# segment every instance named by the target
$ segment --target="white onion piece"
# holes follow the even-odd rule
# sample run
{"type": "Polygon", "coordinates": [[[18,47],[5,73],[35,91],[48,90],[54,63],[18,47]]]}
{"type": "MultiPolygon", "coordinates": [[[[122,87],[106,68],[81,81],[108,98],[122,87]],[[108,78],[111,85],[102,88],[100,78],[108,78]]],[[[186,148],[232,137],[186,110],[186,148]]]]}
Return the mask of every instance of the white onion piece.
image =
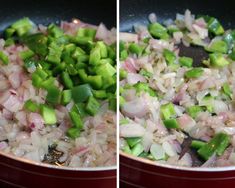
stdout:
{"type": "Polygon", "coordinates": [[[214,100],[213,105],[214,112],[217,114],[219,114],[219,113],[228,111],[228,107],[226,103],[222,101],[218,100],[214,100]]]}
{"type": "Polygon", "coordinates": [[[173,33],[173,37],[175,41],[176,44],[179,44],[181,41],[183,37],[183,33],[180,31],[175,32],[173,33]]]}
{"type": "Polygon", "coordinates": [[[153,134],[150,132],[146,131],[142,139],[142,144],[144,148],[144,151],[147,152],[148,152],[150,148],[153,141],[153,134]]]}
{"type": "Polygon", "coordinates": [[[164,142],[163,142],[162,146],[167,155],[169,155],[171,157],[176,156],[174,155],[178,155],[177,154],[175,150],[171,145],[172,144],[168,144],[170,143],[166,141],[164,142]]]}
{"type": "Polygon", "coordinates": [[[201,27],[195,24],[192,25],[192,26],[194,30],[198,33],[201,39],[206,39],[204,38],[208,37],[208,29],[204,28],[201,27]]]}
{"type": "Polygon", "coordinates": [[[216,158],[216,154],[215,153],[200,167],[209,167],[213,166],[214,162],[215,164],[216,158]]]}
{"type": "Polygon", "coordinates": [[[120,126],[120,136],[123,137],[141,137],[145,134],[145,130],[140,124],[134,123],[131,123],[127,124],[120,126]]]}
{"type": "Polygon", "coordinates": [[[131,118],[137,117],[141,118],[147,114],[148,112],[149,111],[145,101],[143,101],[145,100],[141,98],[137,98],[132,101],[127,102],[123,105],[122,110],[123,114],[131,118]]]}
{"type": "Polygon", "coordinates": [[[229,157],[229,162],[232,162],[230,163],[235,164],[235,152],[232,152],[229,157]]]}
{"type": "Polygon", "coordinates": [[[161,160],[165,158],[165,153],[166,153],[162,146],[159,144],[152,144],[150,150],[150,152],[153,156],[155,160],[161,160]]]}
{"type": "Polygon", "coordinates": [[[151,23],[153,23],[157,22],[157,17],[155,13],[150,13],[152,14],[149,14],[148,18],[151,23]]]}
{"type": "Polygon", "coordinates": [[[130,42],[134,42],[137,43],[138,41],[138,35],[137,34],[122,32],[121,33],[120,31],[119,36],[120,41],[130,42]]]}
{"type": "Polygon", "coordinates": [[[193,20],[191,14],[191,12],[187,9],[185,12],[184,20],[185,22],[186,27],[191,31],[192,31],[192,26],[193,20]]]}
{"type": "Polygon", "coordinates": [[[134,73],[130,73],[126,76],[128,77],[126,78],[128,83],[133,85],[134,84],[139,83],[137,82],[142,82],[146,83],[146,81],[145,77],[139,74],[134,73]]]}
{"type": "Polygon", "coordinates": [[[192,158],[190,154],[189,153],[185,153],[181,159],[179,160],[179,164],[182,166],[186,166],[191,167],[192,165],[192,158]]]}
{"type": "Polygon", "coordinates": [[[189,132],[196,124],[195,120],[190,117],[189,115],[185,114],[184,113],[181,117],[177,118],[178,122],[180,126],[184,131],[189,132]]]}

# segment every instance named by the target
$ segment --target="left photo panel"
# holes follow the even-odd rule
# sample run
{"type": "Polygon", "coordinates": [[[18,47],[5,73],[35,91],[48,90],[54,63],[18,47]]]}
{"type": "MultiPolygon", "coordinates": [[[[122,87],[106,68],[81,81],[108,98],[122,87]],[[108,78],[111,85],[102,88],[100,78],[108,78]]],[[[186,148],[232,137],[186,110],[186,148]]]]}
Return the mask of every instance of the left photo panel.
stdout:
{"type": "Polygon", "coordinates": [[[102,188],[116,188],[117,178],[117,113],[116,97],[117,83],[117,64],[116,55],[117,43],[116,22],[117,4],[116,0],[68,1],[63,0],[51,1],[28,0],[14,1],[8,0],[0,9],[0,187],[68,187],[80,186],[102,188]]]}

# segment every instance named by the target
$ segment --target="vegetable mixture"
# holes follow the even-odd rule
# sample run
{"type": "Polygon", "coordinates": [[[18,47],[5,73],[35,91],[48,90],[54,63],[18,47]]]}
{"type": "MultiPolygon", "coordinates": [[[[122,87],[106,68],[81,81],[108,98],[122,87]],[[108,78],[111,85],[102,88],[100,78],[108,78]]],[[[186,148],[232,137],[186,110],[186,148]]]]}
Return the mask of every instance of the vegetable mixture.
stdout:
{"type": "Polygon", "coordinates": [[[120,33],[120,122],[120,149],[124,152],[141,158],[145,158],[160,163],[182,166],[193,167],[214,167],[235,165],[235,113],[234,109],[235,69],[235,31],[230,29],[226,31],[219,20],[213,17],[205,15],[192,15],[190,11],[186,10],[184,15],[178,13],[175,20],[168,19],[162,23],[158,23],[157,16],[153,13],[149,15],[150,22],[147,26],[143,25],[134,25],[134,33],[120,33]],[[184,51],[187,47],[195,49],[196,54],[198,49],[203,49],[206,55],[201,59],[185,55],[184,51]]]}
{"type": "Polygon", "coordinates": [[[115,115],[116,105],[116,76],[115,29],[109,30],[102,24],[96,26],[84,23],[77,19],[70,23],[66,22],[61,22],[61,27],[51,23],[48,27],[41,25],[36,26],[29,18],[24,18],[17,21],[5,30],[5,38],[0,40],[0,150],[11,154],[40,162],[44,162],[60,166],[85,167],[106,166],[115,165],[116,157],[115,115]]]}

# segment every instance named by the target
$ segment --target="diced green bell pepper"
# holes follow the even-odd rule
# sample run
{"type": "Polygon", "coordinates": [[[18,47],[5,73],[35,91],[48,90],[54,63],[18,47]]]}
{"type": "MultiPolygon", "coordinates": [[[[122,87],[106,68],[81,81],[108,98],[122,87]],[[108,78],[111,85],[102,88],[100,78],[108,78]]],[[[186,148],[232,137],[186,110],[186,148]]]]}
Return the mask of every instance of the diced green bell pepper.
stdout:
{"type": "Polygon", "coordinates": [[[165,27],[158,23],[151,23],[153,24],[149,24],[148,29],[151,35],[155,38],[166,39],[166,41],[169,37],[168,32],[167,34],[167,29],[165,27]]]}
{"type": "Polygon", "coordinates": [[[231,63],[225,58],[223,54],[219,53],[211,53],[213,54],[209,54],[210,62],[211,65],[217,67],[223,67],[231,63]]]}
{"type": "Polygon", "coordinates": [[[100,107],[100,103],[92,96],[90,96],[88,100],[85,108],[88,113],[93,116],[97,113],[100,107]]]}
{"type": "Polygon", "coordinates": [[[166,60],[167,64],[173,64],[175,62],[176,58],[175,54],[173,54],[175,53],[167,49],[164,49],[163,54],[163,55],[166,60]]]}
{"type": "Polygon", "coordinates": [[[47,124],[52,125],[57,123],[57,119],[56,117],[55,110],[52,108],[44,104],[40,106],[40,111],[46,125],[47,124]]]}
{"type": "Polygon", "coordinates": [[[75,103],[78,103],[86,101],[89,97],[93,95],[92,92],[91,86],[88,84],[82,84],[84,85],[80,85],[72,88],[72,97],[75,103]]]}
{"type": "Polygon", "coordinates": [[[67,132],[67,136],[73,139],[75,139],[79,137],[80,135],[80,129],[75,127],[72,127],[68,129],[67,132]]]}
{"type": "Polygon", "coordinates": [[[7,65],[9,63],[9,59],[7,55],[2,51],[0,51],[0,60],[3,64],[7,65]]]}
{"type": "Polygon", "coordinates": [[[166,120],[172,118],[172,116],[175,116],[176,112],[175,113],[174,105],[171,103],[166,103],[168,104],[161,105],[160,110],[162,116],[164,120],[166,120]]]}
{"type": "Polygon", "coordinates": [[[172,119],[167,119],[163,121],[164,124],[166,128],[171,129],[171,128],[176,129],[180,128],[179,124],[176,119],[170,118],[172,119]]]}
{"type": "Polygon", "coordinates": [[[204,72],[202,68],[193,68],[185,72],[185,74],[184,74],[186,78],[196,78],[200,77],[203,73],[204,72]]]}
{"type": "Polygon", "coordinates": [[[205,160],[208,160],[215,152],[217,156],[221,156],[224,152],[225,150],[228,146],[230,141],[230,137],[227,134],[223,133],[217,133],[208,143],[203,146],[198,150],[198,154],[205,160]]]}
{"type": "Polygon", "coordinates": [[[191,66],[192,68],[193,63],[193,59],[192,58],[183,56],[184,57],[180,57],[179,59],[179,63],[181,66],[185,66],[190,68],[191,66]]]}
{"type": "Polygon", "coordinates": [[[83,130],[83,123],[81,118],[79,114],[74,111],[70,111],[69,114],[70,117],[72,122],[73,126],[81,130],[82,128],[83,130]]]}

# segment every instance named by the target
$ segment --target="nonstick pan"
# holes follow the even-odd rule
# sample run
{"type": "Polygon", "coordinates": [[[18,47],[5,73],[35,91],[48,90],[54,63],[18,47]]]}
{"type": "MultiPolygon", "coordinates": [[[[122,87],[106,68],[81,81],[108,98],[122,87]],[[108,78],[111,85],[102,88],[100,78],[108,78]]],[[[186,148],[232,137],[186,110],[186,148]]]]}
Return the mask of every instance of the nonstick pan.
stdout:
{"type": "MultiPolygon", "coordinates": [[[[159,165],[150,161],[138,158],[122,153],[120,155],[120,184],[122,188],[133,187],[175,188],[206,188],[210,187],[217,188],[222,187],[226,188],[235,186],[235,167],[205,168],[195,168],[175,167],[168,165],[159,165]]],[[[121,0],[120,5],[120,31],[131,32],[133,28],[133,24],[139,23],[146,24],[148,23],[148,15],[153,12],[157,14],[157,18],[160,22],[169,18],[175,19],[176,13],[184,13],[187,8],[194,14],[206,14],[218,18],[222,23],[226,29],[235,27],[235,15],[234,2],[227,0],[220,1],[208,0],[203,1],[187,0],[130,0],[121,0]]],[[[199,66],[202,59],[207,58],[206,55],[201,48],[195,47],[191,47],[189,48],[181,48],[180,50],[183,55],[193,57],[195,63],[194,66],[199,66]]]]}
{"type": "MultiPolygon", "coordinates": [[[[59,167],[40,163],[36,163],[31,161],[19,158],[0,152],[0,188],[9,187],[33,187],[37,188],[44,187],[58,188],[63,187],[101,187],[110,187],[108,188],[116,187],[116,167],[78,168],[59,167]]],[[[58,23],[62,20],[70,21],[74,18],[77,18],[85,22],[98,25],[101,21],[109,28],[116,27],[116,0],[111,0],[107,1],[103,0],[88,0],[84,1],[58,0],[54,1],[32,0],[24,0],[16,1],[9,0],[5,1],[1,1],[0,14],[0,33],[13,22],[23,17],[28,17],[37,24],[41,24],[58,23]]]]}

